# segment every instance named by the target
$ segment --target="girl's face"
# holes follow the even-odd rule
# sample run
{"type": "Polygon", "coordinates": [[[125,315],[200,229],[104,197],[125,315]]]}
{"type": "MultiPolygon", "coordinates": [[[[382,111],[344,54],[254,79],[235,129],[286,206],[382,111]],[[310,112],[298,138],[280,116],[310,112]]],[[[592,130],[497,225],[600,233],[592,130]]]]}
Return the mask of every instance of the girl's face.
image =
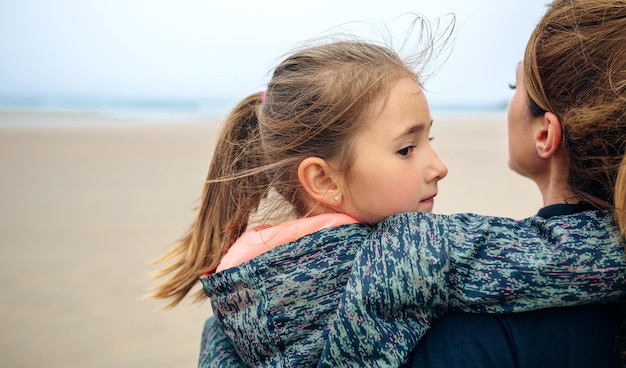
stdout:
{"type": "Polygon", "coordinates": [[[523,78],[524,72],[523,63],[520,63],[517,70],[516,77],[515,91],[509,103],[507,115],[508,131],[509,167],[514,171],[522,175],[532,179],[535,175],[537,169],[541,167],[540,159],[536,153],[532,127],[534,119],[530,112],[529,101],[523,78]]]}
{"type": "Polygon", "coordinates": [[[413,79],[407,77],[398,81],[390,92],[389,99],[379,115],[366,122],[367,127],[355,137],[354,147],[355,161],[347,175],[346,205],[345,212],[365,223],[377,223],[386,217],[396,213],[420,211],[427,212],[432,211],[437,190],[437,182],[447,175],[447,168],[431,147],[429,135],[432,121],[427,100],[421,88],[413,79]]]}

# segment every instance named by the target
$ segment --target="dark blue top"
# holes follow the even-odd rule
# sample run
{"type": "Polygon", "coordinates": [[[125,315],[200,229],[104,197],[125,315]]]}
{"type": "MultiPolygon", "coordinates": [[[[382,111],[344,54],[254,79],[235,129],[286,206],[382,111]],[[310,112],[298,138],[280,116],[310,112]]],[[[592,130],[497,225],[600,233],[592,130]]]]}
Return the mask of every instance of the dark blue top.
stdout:
{"type": "MultiPolygon", "coordinates": [[[[531,312],[508,314],[476,314],[453,311],[433,321],[432,327],[413,352],[411,358],[411,366],[435,368],[476,367],[484,368],[493,367],[537,368],[576,367],[619,367],[619,355],[616,348],[619,343],[616,338],[622,322],[621,308],[617,305],[601,304],[593,304],[583,306],[545,309],[531,312]]],[[[545,207],[538,212],[538,216],[545,218],[576,213],[589,209],[586,205],[559,204],[545,207]]]]}

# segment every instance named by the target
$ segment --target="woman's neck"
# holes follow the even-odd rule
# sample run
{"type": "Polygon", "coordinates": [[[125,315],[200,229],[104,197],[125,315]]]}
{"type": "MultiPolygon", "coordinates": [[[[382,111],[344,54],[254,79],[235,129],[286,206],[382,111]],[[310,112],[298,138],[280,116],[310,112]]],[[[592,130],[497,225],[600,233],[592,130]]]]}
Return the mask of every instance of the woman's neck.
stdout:
{"type": "Polygon", "coordinates": [[[567,182],[566,176],[558,173],[554,173],[548,176],[543,180],[535,180],[538,186],[542,196],[544,206],[567,203],[574,204],[580,202],[580,198],[572,191],[570,186],[567,182]]]}
{"type": "Polygon", "coordinates": [[[544,206],[567,203],[573,204],[580,202],[580,198],[575,195],[568,183],[568,176],[569,160],[561,155],[557,155],[552,157],[543,174],[531,179],[535,181],[538,186],[542,196],[544,206]]]}
{"type": "Polygon", "coordinates": [[[571,204],[575,204],[580,202],[580,198],[577,197],[574,193],[570,191],[549,190],[545,192],[542,191],[543,203],[544,206],[547,206],[555,204],[561,204],[566,203],[571,204]]]}

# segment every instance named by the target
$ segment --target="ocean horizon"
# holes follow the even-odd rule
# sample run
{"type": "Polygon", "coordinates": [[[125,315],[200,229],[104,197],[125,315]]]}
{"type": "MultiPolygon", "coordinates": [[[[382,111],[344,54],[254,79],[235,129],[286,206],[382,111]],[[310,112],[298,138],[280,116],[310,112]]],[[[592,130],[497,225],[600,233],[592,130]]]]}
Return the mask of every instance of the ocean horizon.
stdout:
{"type": "MultiPolygon", "coordinates": [[[[183,121],[207,119],[219,119],[225,117],[239,100],[223,98],[211,98],[199,99],[195,98],[183,99],[129,98],[56,97],[24,97],[0,96],[0,113],[77,114],[84,114],[133,120],[133,122],[156,123],[171,123],[183,121]]],[[[460,116],[467,115],[471,116],[487,114],[500,114],[506,111],[508,100],[499,102],[472,104],[466,103],[430,103],[431,113],[435,116],[460,116]]],[[[4,119],[0,121],[0,126],[39,125],[63,125],[62,121],[56,119],[52,122],[38,122],[34,121],[13,123],[4,119]]],[[[85,123],[90,122],[86,118],[85,123]]]]}

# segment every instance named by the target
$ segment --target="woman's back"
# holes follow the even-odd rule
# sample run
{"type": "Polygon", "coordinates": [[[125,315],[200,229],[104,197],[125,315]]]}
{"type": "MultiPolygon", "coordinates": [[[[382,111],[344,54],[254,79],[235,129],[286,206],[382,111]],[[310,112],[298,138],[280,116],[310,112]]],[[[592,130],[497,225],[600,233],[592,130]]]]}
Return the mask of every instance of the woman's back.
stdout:
{"type": "Polygon", "coordinates": [[[449,368],[487,368],[491,367],[504,368],[556,368],[620,367],[619,354],[616,350],[616,334],[622,320],[622,314],[620,306],[616,304],[592,304],[574,307],[554,308],[515,314],[473,314],[461,312],[451,312],[434,321],[430,330],[412,353],[411,362],[412,367],[449,368]]]}

